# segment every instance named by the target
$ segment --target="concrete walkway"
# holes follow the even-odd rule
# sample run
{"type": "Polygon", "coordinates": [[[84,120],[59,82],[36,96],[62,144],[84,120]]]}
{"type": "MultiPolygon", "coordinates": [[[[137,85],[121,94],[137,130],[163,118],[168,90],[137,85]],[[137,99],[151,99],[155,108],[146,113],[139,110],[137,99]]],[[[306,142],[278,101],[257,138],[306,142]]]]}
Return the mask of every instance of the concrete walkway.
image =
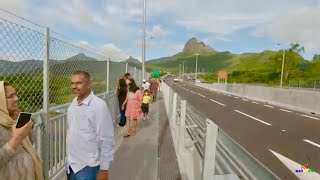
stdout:
{"type": "MultiPolygon", "coordinates": [[[[118,139],[117,144],[121,143],[115,154],[115,159],[111,166],[109,173],[109,180],[156,180],[160,179],[169,180],[177,180],[181,179],[174,149],[170,132],[168,125],[168,121],[161,92],[159,93],[157,102],[153,103],[150,108],[150,112],[149,119],[145,120],[138,120],[138,125],[137,134],[121,140],[118,139]]],[[[114,127],[123,129],[122,127],[114,127]]]]}

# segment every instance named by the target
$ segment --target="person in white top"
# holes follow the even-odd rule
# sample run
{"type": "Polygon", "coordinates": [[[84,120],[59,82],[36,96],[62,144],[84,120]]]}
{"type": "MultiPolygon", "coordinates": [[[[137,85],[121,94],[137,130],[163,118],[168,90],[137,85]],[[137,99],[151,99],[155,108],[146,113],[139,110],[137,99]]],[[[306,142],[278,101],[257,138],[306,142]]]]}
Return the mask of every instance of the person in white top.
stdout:
{"type": "Polygon", "coordinates": [[[71,86],[73,94],[76,96],[69,107],[67,113],[67,135],[66,139],[67,157],[66,165],[67,171],[67,176],[68,180],[77,180],[81,179],[92,180],[108,180],[108,172],[110,163],[114,158],[114,153],[113,149],[114,143],[114,132],[112,119],[107,104],[101,99],[94,95],[91,89],[91,84],[90,75],[84,71],[75,71],[71,77],[71,86]]]}
{"type": "Polygon", "coordinates": [[[150,84],[151,83],[147,82],[144,78],[142,86],[143,90],[143,91],[151,89],[150,88],[150,84]]]}

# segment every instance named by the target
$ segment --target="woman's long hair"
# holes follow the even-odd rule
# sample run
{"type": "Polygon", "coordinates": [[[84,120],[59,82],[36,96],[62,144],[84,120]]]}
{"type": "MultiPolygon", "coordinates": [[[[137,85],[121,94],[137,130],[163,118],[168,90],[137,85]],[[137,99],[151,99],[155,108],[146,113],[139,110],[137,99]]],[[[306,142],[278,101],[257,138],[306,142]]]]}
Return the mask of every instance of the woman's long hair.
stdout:
{"type": "Polygon", "coordinates": [[[130,79],[129,90],[130,91],[134,93],[138,90],[139,90],[139,88],[136,84],[134,79],[130,79]]]}
{"type": "Polygon", "coordinates": [[[127,91],[127,86],[126,81],[122,78],[118,80],[120,81],[117,83],[119,83],[117,91],[117,94],[121,93],[119,92],[123,92],[127,91]]]}

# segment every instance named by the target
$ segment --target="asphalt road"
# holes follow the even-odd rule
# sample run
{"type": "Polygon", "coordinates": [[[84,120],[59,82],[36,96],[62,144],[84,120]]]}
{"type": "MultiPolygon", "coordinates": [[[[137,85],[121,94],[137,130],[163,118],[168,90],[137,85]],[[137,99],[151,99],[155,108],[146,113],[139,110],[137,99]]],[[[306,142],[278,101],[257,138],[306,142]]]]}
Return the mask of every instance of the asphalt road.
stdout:
{"type": "Polygon", "coordinates": [[[242,98],[204,89],[189,83],[183,82],[174,82],[170,79],[166,79],[166,83],[170,85],[179,95],[185,99],[207,117],[212,120],[224,131],[256,158],[278,176],[282,179],[287,180],[299,179],[294,174],[295,172],[291,171],[278,159],[271,153],[270,149],[298,163],[308,163],[308,167],[316,172],[320,173],[320,121],[319,117],[304,114],[287,109],[249,100],[242,98]]]}

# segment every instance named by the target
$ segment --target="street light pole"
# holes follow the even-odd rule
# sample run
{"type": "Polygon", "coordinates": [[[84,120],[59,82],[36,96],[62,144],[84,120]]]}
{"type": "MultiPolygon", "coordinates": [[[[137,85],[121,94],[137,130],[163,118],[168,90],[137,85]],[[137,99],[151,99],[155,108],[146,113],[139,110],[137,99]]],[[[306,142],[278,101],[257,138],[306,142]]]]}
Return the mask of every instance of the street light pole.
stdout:
{"type": "Polygon", "coordinates": [[[283,52],[282,66],[281,77],[280,86],[282,89],[283,83],[283,79],[284,67],[285,53],[285,49],[283,52]]]}
{"type": "Polygon", "coordinates": [[[182,76],[184,80],[184,63],[187,61],[182,61],[183,65],[182,76]]]}
{"type": "Polygon", "coordinates": [[[146,33],[146,0],[144,0],[143,5],[143,37],[142,52],[142,80],[145,79],[145,49],[146,33]]]}
{"type": "Polygon", "coordinates": [[[196,54],[196,64],[195,75],[195,79],[197,79],[197,68],[198,58],[199,54],[196,54]]]}
{"type": "Polygon", "coordinates": [[[181,64],[179,64],[179,79],[181,79],[180,75],[181,71],[181,64]]]}

